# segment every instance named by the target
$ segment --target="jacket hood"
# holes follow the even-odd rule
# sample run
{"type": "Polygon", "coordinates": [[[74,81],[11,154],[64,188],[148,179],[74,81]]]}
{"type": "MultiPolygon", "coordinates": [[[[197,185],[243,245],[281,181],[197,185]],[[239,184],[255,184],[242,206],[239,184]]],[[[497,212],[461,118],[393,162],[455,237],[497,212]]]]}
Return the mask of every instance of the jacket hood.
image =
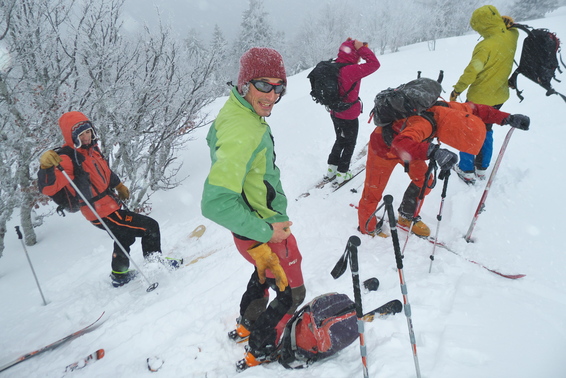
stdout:
{"type": "Polygon", "coordinates": [[[340,63],[351,63],[356,64],[359,60],[360,56],[354,45],[354,40],[349,39],[342,43],[339,49],[338,55],[336,61],[340,63]]]}
{"type": "Polygon", "coordinates": [[[484,38],[497,33],[504,33],[507,29],[501,16],[495,6],[491,5],[485,5],[475,10],[472,15],[470,21],[470,26],[484,38]]]}
{"type": "Polygon", "coordinates": [[[93,135],[93,144],[96,138],[96,133],[92,124],[88,118],[83,113],[76,111],[72,111],[66,113],[61,116],[58,123],[65,141],[65,145],[69,146],[75,149],[79,148],[81,145],[80,141],[78,137],[81,133],[91,128],[93,135]]]}

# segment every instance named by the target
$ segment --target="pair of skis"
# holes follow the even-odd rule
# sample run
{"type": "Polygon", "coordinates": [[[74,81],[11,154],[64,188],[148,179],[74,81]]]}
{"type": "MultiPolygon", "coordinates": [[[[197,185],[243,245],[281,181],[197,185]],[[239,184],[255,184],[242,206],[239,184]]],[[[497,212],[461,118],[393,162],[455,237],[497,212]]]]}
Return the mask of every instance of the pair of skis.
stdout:
{"type": "MultiPolygon", "coordinates": [[[[102,317],[104,317],[105,312],[104,311],[95,321],[79,330],[43,347],[23,355],[17,358],[12,361],[0,366],[0,372],[1,372],[13,366],[47,351],[55,349],[61,345],[95,329],[106,320],[102,317]]],[[[84,358],[68,366],[64,372],[68,372],[83,368],[88,364],[97,360],[104,356],[104,349],[100,349],[84,358]]]]}

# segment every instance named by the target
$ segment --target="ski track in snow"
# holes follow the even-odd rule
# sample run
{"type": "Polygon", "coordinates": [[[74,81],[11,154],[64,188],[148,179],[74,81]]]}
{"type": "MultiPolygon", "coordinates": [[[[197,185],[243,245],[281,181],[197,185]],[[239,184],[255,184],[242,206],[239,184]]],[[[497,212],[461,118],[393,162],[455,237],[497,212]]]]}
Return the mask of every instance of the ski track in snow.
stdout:
{"type": "MultiPolygon", "coordinates": [[[[27,248],[48,303],[44,307],[15,230],[17,214],[9,224],[4,255],[0,260],[0,365],[48,344],[92,322],[105,310],[109,319],[96,330],[0,373],[0,377],[61,377],[67,365],[103,347],[107,353],[103,359],[71,374],[75,377],[235,377],[353,377],[362,375],[359,346],[356,342],[332,358],[301,371],[290,371],[275,363],[253,368],[237,375],[233,364],[244,355],[244,346],[231,344],[226,336],[238,317],[239,301],[253,268],[235,251],[230,232],[202,217],[199,208],[203,182],[209,167],[205,128],[198,130],[182,155],[185,174],[191,175],[180,188],[153,196],[151,216],[160,221],[164,253],[190,261],[204,255],[210,255],[175,272],[143,262],[139,240],[130,253],[150,282],[140,277],[122,288],[112,289],[109,276],[112,243],[106,234],[88,224],[79,214],[49,217],[37,231],[38,244],[27,248]],[[148,372],[146,358],[160,356],[165,361],[158,373],[148,372]],[[208,230],[200,239],[188,239],[189,232],[202,223],[208,230]],[[146,289],[152,282],[160,282],[157,289],[147,294],[146,289]]],[[[544,90],[520,75],[519,84],[526,99],[520,104],[514,92],[502,110],[531,116],[531,130],[514,132],[473,235],[477,242],[468,244],[463,239],[484,188],[482,184],[470,187],[451,174],[438,237],[463,257],[436,247],[432,273],[428,273],[433,245],[414,236],[409,239],[403,262],[422,377],[471,377],[560,378],[566,376],[566,323],[565,246],[557,216],[566,210],[562,199],[566,105],[558,96],[545,97],[544,90]],[[473,260],[504,273],[524,273],[527,277],[515,280],[504,279],[464,259],[473,260]]],[[[317,182],[326,168],[326,159],[335,138],[330,118],[324,109],[310,100],[307,71],[289,78],[288,92],[270,118],[283,184],[289,199],[289,212],[302,255],[307,301],[325,292],[341,292],[353,297],[350,274],[332,280],[330,271],[343,252],[350,235],[357,235],[357,213],[349,204],[357,204],[363,187],[364,173],[330,196],[313,190],[308,198],[293,200],[317,182]]],[[[478,35],[472,34],[436,41],[436,51],[428,51],[426,42],[401,48],[399,53],[378,56],[383,67],[362,82],[361,96],[365,103],[355,155],[367,142],[373,126],[365,123],[377,92],[413,79],[418,71],[434,79],[443,68],[445,98],[468,62],[478,35]]],[[[365,333],[370,376],[405,378],[416,377],[405,315],[401,313],[366,324],[365,333]]],[[[363,293],[363,309],[370,310],[390,300],[402,298],[391,239],[362,237],[359,252],[361,281],[374,276],[381,282],[378,291],[363,293]]],[[[442,185],[441,181],[425,200],[421,215],[435,236],[442,185]]],[[[547,27],[566,40],[566,8],[561,8],[547,18],[525,23],[535,27],[547,27]]],[[[409,180],[399,165],[394,172],[384,193],[393,195],[396,209],[409,180]]],[[[494,162],[508,128],[494,125],[494,162]]],[[[221,97],[208,109],[213,116],[225,102],[221,97]]],[[[566,84],[554,82],[555,89],[566,94],[566,84]]],[[[407,234],[400,232],[401,248],[407,234]]]]}

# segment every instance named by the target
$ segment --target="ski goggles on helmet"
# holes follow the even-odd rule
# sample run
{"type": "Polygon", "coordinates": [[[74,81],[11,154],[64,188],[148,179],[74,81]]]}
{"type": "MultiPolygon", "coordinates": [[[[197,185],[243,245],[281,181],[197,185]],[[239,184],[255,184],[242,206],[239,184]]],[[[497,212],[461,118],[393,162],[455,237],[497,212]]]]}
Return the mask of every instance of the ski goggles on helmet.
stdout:
{"type": "Polygon", "coordinates": [[[279,83],[275,84],[260,80],[250,80],[250,83],[259,91],[263,93],[269,93],[273,90],[274,90],[276,94],[280,95],[284,93],[286,87],[284,83],[279,83]]]}

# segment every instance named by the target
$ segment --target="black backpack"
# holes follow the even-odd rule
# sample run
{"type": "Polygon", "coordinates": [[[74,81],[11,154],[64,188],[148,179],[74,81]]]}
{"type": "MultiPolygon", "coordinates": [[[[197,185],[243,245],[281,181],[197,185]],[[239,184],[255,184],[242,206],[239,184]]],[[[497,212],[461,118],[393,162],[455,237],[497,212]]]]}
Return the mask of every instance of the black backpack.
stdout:
{"type": "MultiPolygon", "coordinates": [[[[556,70],[562,73],[559,66],[557,57],[560,52],[560,41],[554,33],[546,29],[534,29],[528,25],[516,24],[512,27],[516,27],[526,32],[528,36],[524,39],[519,65],[509,79],[509,87],[516,90],[517,95],[521,101],[524,99],[517,86],[517,76],[521,74],[536,83],[540,85],[547,90],[546,95],[559,94],[566,102],[566,97],[553,89],[551,83],[552,79],[559,81],[554,74],[556,70]]],[[[560,60],[565,68],[566,67],[563,62],[560,55],[560,60]]]]}
{"type": "Polygon", "coordinates": [[[353,343],[359,336],[355,304],[346,294],[329,293],[318,296],[295,313],[286,326],[279,345],[279,363],[290,369],[304,368],[315,362],[333,355],[353,343]]]}
{"type": "Polygon", "coordinates": [[[354,89],[357,83],[352,84],[351,88],[345,92],[344,96],[340,96],[340,85],[338,79],[340,69],[351,63],[338,63],[333,60],[319,62],[307,77],[310,81],[311,85],[311,95],[314,101],[323,105],[330,111],[342,112],[350,108],[356,101],[352,103],[344,102],[344,98],[354,89]]]}
{"type": "Polygon", "coordinates": [[[428,139],[432,139],[436,131],[436,122],[432,113],[427,111],[430,108],[435,105],[439,105],[438,100],[442,90],[441,83],[443,75],[442,70],[438,80],[420,77],[396,88],[389,88],[377,94],[374,101],[374,106],[371,112],[375,126],[383,127],[382,134],[385,143],[390,146],[395,134],[392,127],[393,122],[416,115],[421,116],[426,119],[431,123],[433,131],[431,135],[428,139]]]}
{"type": "MultiPolygon", "coordinates": [[[[73,181],[83,193],[89,193],[89,175],[82,167],[82,162],[84,161],[84,157],[80,154],[75,154],[75,150],[68,146],[53,149],[60,155],[67,155],[73,163],[74,177],[73,181]]],[[[85,205],[79,195],[74,195],[66,186],[50,197],[58,206],[56,212],[65,217],[64,210],[73,213],[79,211],[81,207],[85,205]]],[[[38,173],[38,185],[41,192],[44,186],[45,187],[46,180],[42,179],[45,174],[44,170],[40,169],[38,173]]]]}

